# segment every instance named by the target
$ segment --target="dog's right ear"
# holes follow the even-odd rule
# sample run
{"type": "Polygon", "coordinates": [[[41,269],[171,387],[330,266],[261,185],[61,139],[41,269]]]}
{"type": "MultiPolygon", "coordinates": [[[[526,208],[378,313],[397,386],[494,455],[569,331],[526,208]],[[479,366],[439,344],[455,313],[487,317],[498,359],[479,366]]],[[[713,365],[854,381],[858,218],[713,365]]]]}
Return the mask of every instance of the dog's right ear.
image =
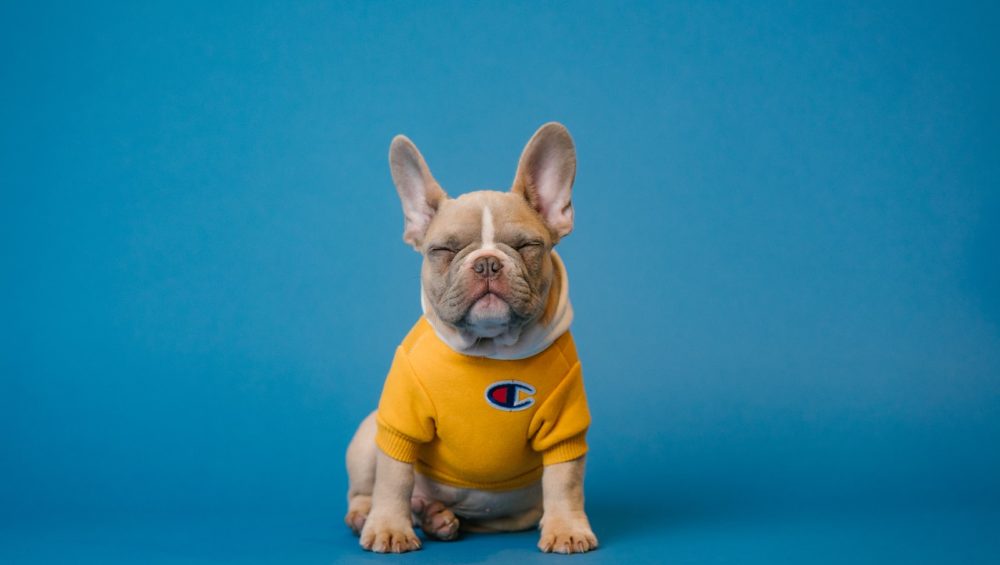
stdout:
{"type": "Polygon", "coordinates": [[[512,189],[513,193],[522,195],[539,214],[552,232],[555,242],[572,232],[574,223],[574,212],[571,200],[571,195],[576,169],[576,155],[573,141],[567,129],[562,124],[552,122],[542,125],[529,141],[521,155],[512,189]]]}
{"type": "Polygon", "coordinates": [[[404,214],[404,229],[403,240],[419,251],[424,237],[436,211],[440,205],[448,196],[433,177],[421,154],[413,143],[406,136],[398,135],[392,140],[389,156],[391,174],[401,200],[404,214]]]}

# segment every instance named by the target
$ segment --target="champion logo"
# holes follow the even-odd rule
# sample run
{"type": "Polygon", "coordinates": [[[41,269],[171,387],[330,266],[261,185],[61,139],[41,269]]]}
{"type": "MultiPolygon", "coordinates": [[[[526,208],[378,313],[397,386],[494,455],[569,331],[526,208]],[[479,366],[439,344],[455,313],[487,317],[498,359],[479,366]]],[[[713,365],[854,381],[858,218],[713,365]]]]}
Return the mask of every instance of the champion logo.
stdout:
{"type": "Polygon", "coordinates": [[[513,380],[494,382],[486,388],[485,395],[486,401],[494,407],[506,411],[518,411],[523,410],[533,405],[535,400],[532,396],[536,391],[534,387],[524,382],[513,380]]]}

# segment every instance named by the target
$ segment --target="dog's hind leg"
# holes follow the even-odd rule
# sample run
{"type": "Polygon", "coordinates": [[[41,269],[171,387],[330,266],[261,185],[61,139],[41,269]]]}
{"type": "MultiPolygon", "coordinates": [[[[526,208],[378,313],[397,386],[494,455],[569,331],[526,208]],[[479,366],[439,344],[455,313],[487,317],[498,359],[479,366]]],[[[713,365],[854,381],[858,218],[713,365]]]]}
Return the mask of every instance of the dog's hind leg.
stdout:
{"type": "Polygon", "coordinates": [[[411,501],[411,508],[419,525],[424,533],[431,538],[446,541],[455,540],[459,534],[459,520],[453,512],[440,501],[426,499],[422,497],[414,497],[411,501]]]}
{"type": "Polygon", "coordinates": [[[362,422],[355,433],[347,449],[346,462],[349,480],[349,487],[347,495],[348,503],[348,509],[344,522],[357,534],[361,532],[371,508],[375,477],[377,447],[375,441],[376,429],[375,412],[371,412],[362,422]]]}

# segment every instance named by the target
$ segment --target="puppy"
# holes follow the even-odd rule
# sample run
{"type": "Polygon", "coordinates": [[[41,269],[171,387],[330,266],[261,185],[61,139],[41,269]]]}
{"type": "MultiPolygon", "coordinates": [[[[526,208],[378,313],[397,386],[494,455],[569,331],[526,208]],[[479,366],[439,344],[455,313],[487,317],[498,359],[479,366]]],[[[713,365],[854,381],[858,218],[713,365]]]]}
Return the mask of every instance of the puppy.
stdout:
{"type": "Polygon", "coordinates": [[[413,527],[418,524],[429,539],[454,540],[461,531],[515,531],[541,526],[539,547],[543,552],[576,553],[594,550],[598,543],[584,511],[583,478],[589,416],[579,362],[569,328],[572,318],[566,271],[553,246],[572,231],[574,215],[570,197],[577,163],[572,139],[564,126],[550,122],[539,129],[524,148],[510,192],[477,191],[452,199],[439,186],[413,142],[397,135],[390,147],[390,170],[402,203],[405,221],[403,239],[423,255],[421,299],[424,313],[396,351],[378,408],[361,423],[347,451],[349,509],[345,519],[367,551],[400,553],[421,548],[413,527]]]}

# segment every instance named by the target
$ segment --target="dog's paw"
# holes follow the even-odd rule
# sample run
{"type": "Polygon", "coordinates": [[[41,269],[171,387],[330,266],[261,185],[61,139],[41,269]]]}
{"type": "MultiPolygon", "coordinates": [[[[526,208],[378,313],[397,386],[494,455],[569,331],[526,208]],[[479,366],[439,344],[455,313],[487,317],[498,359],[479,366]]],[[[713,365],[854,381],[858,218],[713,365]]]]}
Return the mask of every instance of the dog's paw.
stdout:
{"type": "Polygon", "coordinates": [[[400,518],[369,515],[360,534],[360,544],[364,549],[379,553],[402,553],[420,549],[421,545],[407,516],[400,518]]]}
{"type": "Polygon", "coordinates": [[[364,527],[366,520],[371,509],[371,497],[367,495],[358,495],[351,498],[345,520],[346,525],[353,531],[355,535],[359,535],[364,527]]]}
{"type": "Polygon", "coordinates": [[[453,512],[440,502],[434,501],[423,507],[420,516],[421,529],[429,536],[439,540],[449,541],[457,538],[459,531],[459,521],[453,512]]]}
{"type": "Polygon", "coordinates": [[[543,520],[541,528],[541,534],[538,546],[541,551],[565,554],[588,552],[598,547],[598,542],[585,515],[584,514],[564,516],[546,516],[543,520]]]}

